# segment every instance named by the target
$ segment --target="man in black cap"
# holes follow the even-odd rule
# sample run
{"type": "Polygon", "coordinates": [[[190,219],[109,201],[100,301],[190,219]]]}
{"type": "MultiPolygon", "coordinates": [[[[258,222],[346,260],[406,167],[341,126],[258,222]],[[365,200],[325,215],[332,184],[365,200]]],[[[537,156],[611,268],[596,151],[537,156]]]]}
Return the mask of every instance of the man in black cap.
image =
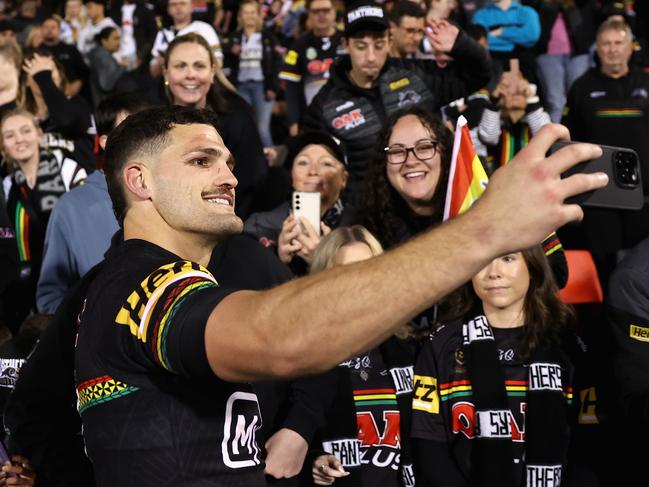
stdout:
{"type": "Polygon", "coordinates": [[[365,1],[351,6],[345,15],[345,33],[342,41],[349,54],[338,59],[330,71],[330,79],[313,100],[306,113],[302,126],[303,130],[324,130],[342,141],[347,154],[350,179],[345,195],[347,202],[353,202],[364,178],[367,162],[379,131],[392,113],[413,104],[418,104],[433,112],[453,100],[463,97],[485,85],[489,81],[490,65],[489,56],[485,49],[449,21],[438,21],[428,27],[426,34],[435,51],[447,53],[456,61],[442,68],[430,60],[388,59],[392,41],[387,14],[381,6],[365,1]]]}
{"type": "Polygon", "coordinates": [[[0,20],[0,42],[4,42],[10,39],[15,40],[16,38],[16,28],[13,23],[9,20],[0,20]]]}

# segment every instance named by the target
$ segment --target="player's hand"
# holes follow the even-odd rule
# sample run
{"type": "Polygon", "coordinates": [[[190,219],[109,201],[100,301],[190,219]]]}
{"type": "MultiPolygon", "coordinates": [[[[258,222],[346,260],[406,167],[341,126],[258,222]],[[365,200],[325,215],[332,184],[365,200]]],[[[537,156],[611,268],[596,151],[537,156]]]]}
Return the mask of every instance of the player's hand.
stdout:
{"type": "Polygon", "coordinates": [[[282,229],[278,238],[278,255],[281,261],[286,264],[290,263],[293,258],[301,249],[302,245],[297,238],[302,232],[299,222],[293,215],[289,215],[283,222],[282,229]]]}
{"type": "Polygon", "coordinates": [[[340,461],[334,455],[321,455],[314,460],[312,467],[312,472],[313,480],[316,485],[332,485],[336,479],[349,475],[349,472],[345,471],[340,461]]]}
{"type": "Polygon", "coordinates": [[[490,179],[486,192],[466,216],[472,218],[485,244],[494,246],[494,256],[528,248],[541,242],[549,234],[568,222],[579,221],[584,217],[580,205],[564,203],[567,198],[603,187],[608,183],[608,177],[604,173],[576,174],[561,180],[561,174],[578,163],[600,157],[602,149],[592,144],[575,144],[565,147],[546,158],[546,153],[554,142],[560,139],[570,140],[567,127],[555,124],[548,124],[505,166],[496,171],[490,179]]]}
{"type": "Polygon", "coordinates": [[[308,449],[308,443],[299,433],[287,428],[282,428],[272,435],[265,445],[267,456],[265,460],[265,473],[277,479],[294,477],[301,471],[308,449]]]}

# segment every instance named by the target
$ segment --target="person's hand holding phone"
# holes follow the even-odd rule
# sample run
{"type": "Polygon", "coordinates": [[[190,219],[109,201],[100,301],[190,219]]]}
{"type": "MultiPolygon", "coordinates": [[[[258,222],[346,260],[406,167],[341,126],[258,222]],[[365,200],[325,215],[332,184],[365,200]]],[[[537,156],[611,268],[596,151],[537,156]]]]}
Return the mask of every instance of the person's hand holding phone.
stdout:
{"type": "MultiPolygon", "coordinates": [[[[314,253],[320,242],[321,237],[315,230],[307,218],[302,217],[298,220],[300,221],[301,232],[298,234],[297,239],[301,247],[297,254],[308,263],[311,263],[314,253]]],[[[322,221],[320,224],[321,228],[321,232],[323,236],[331,232],[331,229],[325,224],[322,221]]]]}
{"type": "Polygon", "coordinates": [[[290,263],[293,258],[302,248],[302,244],[297,239],[298,235],[302,232],[299,221],[294,215],[289,215],[283,222],[281,231],[278,238],[278,255],[281,261],[286,264],[290,263]]]}

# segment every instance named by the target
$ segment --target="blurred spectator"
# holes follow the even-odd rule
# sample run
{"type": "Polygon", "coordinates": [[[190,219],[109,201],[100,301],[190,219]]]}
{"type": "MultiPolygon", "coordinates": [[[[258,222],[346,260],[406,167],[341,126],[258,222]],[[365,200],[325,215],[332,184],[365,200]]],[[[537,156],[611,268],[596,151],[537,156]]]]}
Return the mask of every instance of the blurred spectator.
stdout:
{"type": "MultiPolygon", "coordinates": [[[[118,224],[114,214],[103,171],[97,170],[86,179],[85,184],[63,195],[52,212],[46,231],[43,262],[37,288],[37,305],[40,312],[54,314],[67,291],[94,266],[101,261],[110,244],[111,238],[118,229],[118,224]]],[[[109,132],[129,115],[141,111],[149,106],[140,93],[130,93],[107,98],[99,104],[96,110],[97,129],[100,148],[104,149],[109,132]]]]}
{"type": "Polygon", "coordinates": [[[15,40],[8,40],[0,43],[0,117],[6,110],[16,108],[16,100],[18,96],[20,84],[19,78],[22,65],[22,52],[15,40]]]}
{"type": "Polygon", "coordinates": [[[95,38],[105,27],[118,27],[112,18],[106,16],[106,5],[103,0],[84,0],[84,4],[86,8],[87,14],[89,20],[79,33],[78,46],[79,50],[89,65],[88,55],[96,45],[95,38]]]}
{"type": "Polygon", "coordinates": [[[22,43],[26,49],[35,49],[41,46],[43,42],[42,32],[39,24],[27,28],[25,31],[26,34],[22,43]]]}
{"type": "Polygon", "coordinates": [[[329,81],[316,96],[307,110],[303,123],[303,130],[324,130],[342,141],[347,156],[350,178],[344,198],[348,202],[354,203],[362,185],[373,146],[386,118],[409,105],[420,105],[433,112],[451,101],[466,95],[484,86],[488,81],[491,67],[488,54],[484,48],[448,21],[439,21],[427,36],[437,52],[451,55],[456,60],[443,67],[430,60],[388,59],[390,47],[389,26],[386,14],[380,6],[370,2],[361,2],[348,11],[345,20],[346,27],[343,45],[350,53],[335,61],[329,81]]]}
{"type": "MultiPolygon", "coordinates": [[[[481,25],[488,31],[488,40],[489,50],[493,58],[501,62],[501,71],[507,68],[502,66],[502,60],[516,58],[520,60],[523,75],[529,80],[535,81],[536,77],[536,69],[533,48],[536,44],[541,34],[539,15],[533,8],[522,5],[516,0],[498,0],[486,6],[477,11],[473,18],[473,23],[481,25]]],[[[497,69],[496,74],[500,74],[497,69]]]]}
{"type": "Polygon", "coordinates": [[[478,136],[481,142],[488,147],[489,158],[495,169],[509,162],[529,141],[542,127],[550,122],[550,117],[540,104],[539,98],[536,94],[536,86],[529,83],[517,69],[503,72],[497,85],[490,95],[491,101],[484,109],[478,128],[478,136]]]}
{"type": "MultiPolygon", "coordinates": [[[[597,51],[600,67],[591,69],[574,83],[568,95],[565,123],[570,130],[573,140],[631,148],[638,152],[642,175],[649,175],[649,74],[629,65],[632,52],[632,32],[624,21],[612,18],[600,25],[597,34],[597,51]]],[[[607,282],[616,260],[615,254],[618,250],[632,247],[649,235],[649,207],[646,203],[641,211],[622,211],[590,208],[585,210],[585,217],[578,233],[574,228],[573,235],[569,233],[573,227],[565,227],[563,240],[575,248],[590,248],[596,261],[602,284],[607,282]]],[[[646,198],[649,193],[649,178],[643,177],[643,191],[646,198]]]]}
{"type": "Polygon", "coordinates": [[[230,38],[225,48],[228,55],[228,65],[230,69],[230,78],[236,86],[240,96],[254,108],[258,130],[263,144],[265,148],[273,147],[273,143],[270,131],[270,124],[273,106],[278,90],[278,79],[280,58],[277,49],[277,40],[271,31],[262,30],[262,21],[257,0],[242,0],[240,4],[238,18],[239,29],[230,38]]]}
{"type": "Polygon", "coordinates": [[[38,0],[22,0],[18,5],[18,10],[16,15],[13,19],[13,22],[16,27],[19,40],[24,42],[26,36],[30,28],[40,25],[40,24],[46,15],[38,0]]]}
{"type": "Polygon", "coordinates": [[[573,82],[583,74],[590,66],[591,62],[589,51],[595,40],[595,17],[596,5],[594,0],[543,0],[539,8],[541,27],[541,36],[536,48],[538,74],[547,110],[553,123],[560,123],[567,93],[573,82]]]}
{"type": "Polygon", "coordinates": [[[16,38],[16,28],[13,23],[9,20],[0,20],[0,41],[3,42],[8,39],[15,40],[16,38]]]}
{"type": "Polygon", "coordinates": [[[493,0],[459,0],[459,6],[463,17],[467,25],[473,23],[473,17],[476,11],[484,7],[493,0]]]}
{"type": "Polygon", "coordinates": [[[64,72],[50,52],[39,50],[26,57],[23,66],[23,71],[26,76],[20,106],[30,111],[41,121],[40,125],[44,133],[42,144],[47,148],[61,148],[72,154],[74,159],[85,168],[88,173],[92,172],[95,167],[95,160],[93,152],[93,143],[94,129],[91,110],[84,98],[78,95],[70,97],[66,96],[67,79],[64,72]]]}
{"type": "Polygon", "coordinates": [[[207,42],[219,67],[223,66],[223,53],[221,47],[221,43],[217,34],[212,26],[204,22],[192,20],[192,4],[191,0],[169,0],[167,6],[167,10],[173,22],[171,26],[160,29],[157,33],[151,53],[151,59],[149,68],[151,76],[155,78],[162,74],[165,53],[169,45],[176,36],[180,36],[191,33],[201,35],[207,42]]]}
{"type": "Polygon", "coordinates": [[[51,53],[54,57],[63,67],[66,78],[68,81],[65,94],[70,97],[79,94],[83,86],[88,81],[88,69],[78,49],[73,45],[61,41],[61,19],[57,16],[51,16],[43,21],[40,28],[42,39],[42,49],[51,53]]]}
{"type": "Polygon", "coordinates": [[[111,10],[110,14],[113,19],[121,28],[121,44],[117,57],[120,63],[127,67],[129,71],[137,68],[142,64],[148,66],[150,59],[150,54],[158,29],[152,7],[143,0],[112,0],[111,5],[111,10]]]}
{"type": "Polygon", "coordinates": [[[321,201],[320,208],[321,228],[314,229],[308,221],[303,219],[299,221],[291,213],[291,202],[287,201],[271,211],[253,214],[246,220],[244,231],[258,239],[266,247],[275,248],[281,261],[289,265],[295,275],[305,275],[321,236],[340,224],[343,208],[340,196],[346,184],[348,176],[345,166],[345,156],[337,142],[326,133],[308,132],[301,135],[291,144],[290,152],[287,158],[291,167],[292,187],[294,191],[319,192],[321,201]]]}
{"type": "Polygon", "coordinates": [[[121,56],[119,63],[114,56],[120,49],[121,36],[119,29],[112,27],[105,27],[97,36],[96,40],[97,44],[88,55],[91,69],[90,83],[93,101],[95,105],[114,94],[137,91],[137,84],[128,71],[129,60],[121,56]]]}
{"type": "Polygon", "coordinates": [[[612,335],[612,348],[613,366],[616,382],[615,392],[616,404],[614,422],[618,425],[616,443],[619,447],[614,456],[621,466],[615,480],[630,486],[646,475],[645,460],[642,449],[636,447],[634,440],[639,435],[649,434],[649,339],[649,297],[647,293],[649,282],[649,239],[645,239],[626,254],[616,267],[611,277],[606,298],[607,314],[612,335]]]}
{"type": "Polygon", "coordinates": [[[332,0],[308,0],[306,4],[307,12],[307,22],[311,29],[299,37],[285,56],[283,67],[278,77],[286,82],[287,122],[289,126],[289,135],[295,137],[299,132],[299,122],[310,102],[329,78],[329,70],[336,57],[344,53],[341,44],[342,33],[336,28],[336,12],[332,0]]]}
{"type": "Polygon", "coordinates": [[[419,45],[424,36],[424,32],[425,14],[419,5],[411,1],[402,1],[395,4],[390,13],[390,28],[392,39],[392,44],[390,55],[395,58],[413,58],[419,49],[419,45]]]}
{"type": "Polygon", "coordinates": [[[5,178],[3,186],[7,201],[7,209],[10,216],[18,245],[21,268],[20,285],[14,285],[6,297],[12,300],[13,319],[9,326],[17,326],[35,307],[35,298],[36,284],[40,272],[46,227],[52,210],[59,198],[73,187],[82,183],[86,176],[86,171],[76,162],[60,151],[41,151],[39,145],[42,132],[31,113],[21,109],[5,112],[0,124],[1,147],[8,162],[12,167],[13,173],[5,178]]]}
{"type": "Polygon", "coordinates": [[[263,189],[268,173],[268,169],[259,135],[248,105],[235,91],[230,90],[231,86],[224,77],[213,56],[213,51],[205,38],[198,34],[192,33],[177,37],[171,42],[165,53],[163,64],[165,82],[170,102],[175,105],[202,108],[208,107],[218,114],[219,126],[219,133],[236,161],[234,174],[238,180],[236,214],[245,219],[253,210],[258,200],[264,193],[263,189]]]}
{"type": "Polygon", "coordinates": [[[62,25],[62,40],[67,43],[79,47],[79,35],[89,21],[86,11],[81,0],[66,0],[64,10],[64,21],[62,25]]]}

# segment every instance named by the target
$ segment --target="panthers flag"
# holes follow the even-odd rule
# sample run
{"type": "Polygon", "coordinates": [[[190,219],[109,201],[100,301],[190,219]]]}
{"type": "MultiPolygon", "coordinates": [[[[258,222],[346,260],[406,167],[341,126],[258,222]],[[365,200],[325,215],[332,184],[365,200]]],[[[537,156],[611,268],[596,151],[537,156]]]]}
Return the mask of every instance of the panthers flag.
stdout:
{"type": "Polygon", "coordinates": [[[463,213],[470,208],[485,190],[488,180],[486,173],[472,143],[469,129],[466,118],[460,115],[457,122],[450,169],[443,220],[446,220],[463,213]]]}

